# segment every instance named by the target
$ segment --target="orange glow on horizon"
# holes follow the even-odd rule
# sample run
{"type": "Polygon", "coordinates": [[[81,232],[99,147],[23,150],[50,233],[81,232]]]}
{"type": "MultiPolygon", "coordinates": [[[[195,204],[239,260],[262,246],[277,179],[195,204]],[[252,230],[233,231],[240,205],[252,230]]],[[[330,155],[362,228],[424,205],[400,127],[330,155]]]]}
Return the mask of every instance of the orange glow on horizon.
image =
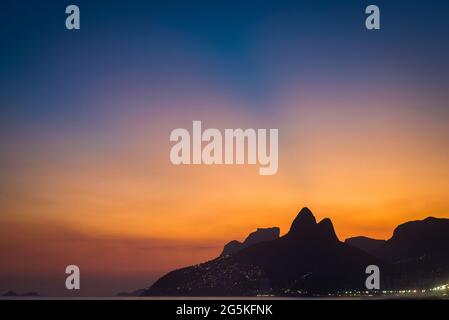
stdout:
{"type": "Polygon", "coordinates": [[[4,213],[1,223],[7,230],[0,241],[0,260],[10,262],[1,266],[3,273],[26,272],[47,273],[67,260],[74,259],[83,263],[91,274],[101,273],[126,275],[151,273],[159,275],[172,269],[214,258],[225,243],[233,239],[242,240],[258,227],[280,226],[282,234],[286,233],[298,211],[306,205],[313,211],[317,219],[330,218],[340,239],[360,235],[383,239],[389,238],[397,224],[430,216],[449,217],[449,151],[445,134],[441,134],[441,124],[421,113],[419,118],[407,119],[386,108],[379,110],[372,106],[363,106],[365,117],[356,111],[360,106],[333,101],[333,108],[338,107],[338,113],[324,102],[308,102],[306,110],[292,98],[270,119],[237,112],[238,108],[222,108],[224,101],[202,115],[203,124],[209,127],[279,127],[279,172],[274,176],[259,176],[257,166],[173,166],[169,160],[169,132],[176,127],[188,126],[201,113],[174,110],[149,126],[150,115],[139,114],[126,118],[120,117],[107,125],[118,129],[105,136],[101,131],[84,132],[41,142],[39,149],[30,153],[27,145],[13,147],[10,154],[10,170],[3,175],[1,203],[4,213]],[[40,256],[34,267],[27,262],[40,256]]]}

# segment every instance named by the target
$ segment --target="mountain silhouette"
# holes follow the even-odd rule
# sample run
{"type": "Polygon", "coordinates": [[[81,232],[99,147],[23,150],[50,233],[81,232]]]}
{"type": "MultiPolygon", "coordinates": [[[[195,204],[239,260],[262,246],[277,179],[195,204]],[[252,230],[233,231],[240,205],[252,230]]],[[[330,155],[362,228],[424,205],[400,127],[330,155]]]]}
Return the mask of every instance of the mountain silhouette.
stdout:
{"type": "Polygon", "coordinates": [[[317,223],[315,217],[308,208],[303,208],[295,218],[287,234],[277,239],[260,242],[229,255],[219,257],[205,263],[173,271],[162,277],[143,293],[143,295],[217,296],[236,295],[250,296],[262,293],[276,293],[281,294],[293,292],[320,293],[348,289],[364,289],[365,267],[372,264],[383,265],[381,260],[359,249],[339,241],[335,233],[332,223],[328,218],[317,223]]]}
{"type": "Polygon", "coordinates": [[[371,254],[375,256],[381,256],[380,252],[386,242],[386,240],[378,240],[363,236],[356,236],[358,237],[354,237],[346,239],[345,242],[346,244],[362,249],[362,250],[371,254]]]}
{"type": "Polygon", "coordinates": [[[147,296],[251,296],[267,293],[281,295],[325,294],[351,290],[365,290],[366,270],[367,265],[377,265],[381,271],[381,289],[428,288],[440,283],[449,277],[449,219],[439,219],[430,217],[420,221],[412,221],[397,226],[390,240],[377,240],[364,237],[354,237],[342,242],[338,239],[331,220],[326,218],[317,223],[313,213],[307,208],[303,208],[294,219],[287,234],[270,240],[254,241],[249,239],[260,240],[265,231],[257,231],[243,243],[235,241],[228,243],[220,257],[207,262],[173,271],[162,277],[141,294],[147,296]]]}
{"type": "Polygon", "coordinates": [[[364,237],[349,238],[345,242],[349,245],[354,246],[395,266],[396,270],[400,275],[397,285],[409,287],[413,285],[424,286],[429,286],[435,283],[440,279],[449,278],[449,219],[444,219],[429,217],[423,220],[411,221],[400,225],[395,229],[391,238],[387,240],[376,240],[364,237]]]}
{"type": "Polygon", "coordinates": [[[19,294],[15,292],[10,290],[11,291],[8,291],[1,296],[6,297],[36,297],[41,296],[36,292],[31,292],[21,293],[19,294]]]}
{"type": "Polygon", "coordinates": [[[243,243],[236,240],[231,241],[224,246],[221,256],[225,256],[231,254],[233,254],[245,248],[264,241],[274,240],[279,238],[280,230],[278,227],[273,227],[271,228],[259,228],[254,232],[253,232],[247,236],[243,243]]]}

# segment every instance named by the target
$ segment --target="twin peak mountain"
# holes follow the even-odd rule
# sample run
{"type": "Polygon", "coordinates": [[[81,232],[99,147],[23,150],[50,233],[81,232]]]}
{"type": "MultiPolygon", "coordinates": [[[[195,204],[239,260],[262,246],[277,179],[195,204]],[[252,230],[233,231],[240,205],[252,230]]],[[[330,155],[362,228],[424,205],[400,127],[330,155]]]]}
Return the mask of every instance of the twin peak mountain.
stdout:
{"type": "MultiPolygon", "coordinates": [[[[311,240],[313,239],[319,241],[328,241],[339,242],[334,229],[334,228],[330,219],[326,218],[317,223],[313,213],[306,207],[302,209],[294,220],[286,237],[293,239],[296,238],[307,238],[311,240]]],[[[280,237],[280,227],[272,227],[270,228],[259,228],[254,232],[253,232],[245,239],[243,243],[236,240],[231,241],[225,245],[220,256],[224,256],[236,253],[241,250],[261,242],[275,240],[280,237]]]]}
{"type": "Polygon", "coordinates": [[[343,242],[338,240],[331,220],[326,218],[317,223],[315,217],[308,208],[303,208],[292,222],[290,230],[281,237],[279,227],[258,229],[247,237],[244,242],[232,241],[225,246],[220,256],[212,260],[192,266],[172,271],[159,279],[150,287],[144,291],[142,295],[157,296],[254,296],[262,294],[284,295],[325,294],[350,290],[365,290],[366,267],[370,265],[378,265],[382,273],[380,286],[384,289],[428,287],[449,276],[449,219],[428,218],[423,220],[404,223],[396,228],[390,240],[376,240],[365,237],[350,238],[343,242]]]}

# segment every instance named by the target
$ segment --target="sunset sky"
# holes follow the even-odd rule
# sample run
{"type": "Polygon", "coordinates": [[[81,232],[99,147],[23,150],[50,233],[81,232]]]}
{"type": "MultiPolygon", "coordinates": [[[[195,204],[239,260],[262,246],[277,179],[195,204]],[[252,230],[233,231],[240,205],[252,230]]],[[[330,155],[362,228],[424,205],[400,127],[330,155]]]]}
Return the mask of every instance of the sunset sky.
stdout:
{"type": "Polygon", "coordinates": [[[381,31],[368,31],[365,27],[365,7],[373,1],[161,1],[76,1],[81,11],[81,31],[65,30],[65,8],[72,1],[9,1],[0,5],[0,293],[34,291],[47,295],[66,295],[64,267],[72,263],[81,267],[81,295],[108,295],[145,287],[168,271],[217,257],[225,243],[233,239],[242,240],[258,227],[279,226],[283,235],[300,209],[307,205],[319,220],[329,216],[340,239],[358,235],[388,239],[397,224],[430,216],[449,218],[449,3],[445,1],[374,1],[381,9],[381,31]],[[204,128],[279,128],[279,170],[275,176],[259,176],[258,165],[210,166],[173,166],[170,161],[170,132],[177,127],[191,130],[192,120],[201,120],[204,128]]]}

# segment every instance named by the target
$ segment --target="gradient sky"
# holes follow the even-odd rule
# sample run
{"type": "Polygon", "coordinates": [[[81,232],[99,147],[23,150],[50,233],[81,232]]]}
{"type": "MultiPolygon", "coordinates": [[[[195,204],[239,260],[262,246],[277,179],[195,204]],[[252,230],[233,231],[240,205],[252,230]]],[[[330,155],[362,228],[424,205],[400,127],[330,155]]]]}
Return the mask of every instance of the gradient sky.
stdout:
{"type": "Polygon", "coordinates": [[[80,295],[109,295],[150,285],[156,278],[173,269],[216,257],[224,244],[231,239],[241,240],[258,227],[279,226],[284,234],[298,211],[307,205],[319,219],[331,217],[340,240],[361,234],[377,238],[389,238],[398,223],[430,216],[449,217],[449,5],[447,1],[207,1],[2,1],[0,19],[0,291],[37,291],[46,295],[64,295],[65,265],[79,264],[82,274],[80,295]],[[191,128],[192,120],[201,120],[206,128],[279,128],[279,170],[276,176],[259,176],[257,166],[173,166],[169,160],[169,133],[176,128],[191,128]],[[364,7],[374,3],[381,7],[381,31],[366,31],[364,7]],[[75,2],[81,8],[81,31],[65,30],[65,7],[75,2]]]}

